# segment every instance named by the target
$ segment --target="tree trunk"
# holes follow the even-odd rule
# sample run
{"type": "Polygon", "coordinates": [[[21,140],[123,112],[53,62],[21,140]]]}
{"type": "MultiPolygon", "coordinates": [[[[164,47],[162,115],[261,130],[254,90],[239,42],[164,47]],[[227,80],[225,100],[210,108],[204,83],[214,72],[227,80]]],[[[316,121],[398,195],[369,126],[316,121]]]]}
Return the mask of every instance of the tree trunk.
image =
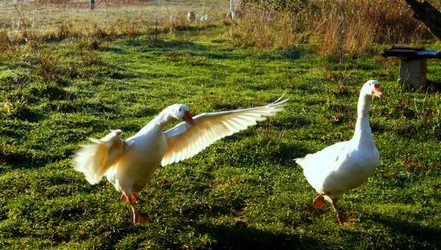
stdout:
{"type": "Polygon", "coordinates": [[[91,0],[91,4],[90,9],[93,10],[95,9],[95,0],[91,0]]]}
{"type": "Polygon", "coordinates": [[[414,17],[419,20],[423,22],[432,33],[434,35],[439,39],[441,40],[441,13],[430,4],[429,2],[425,1],[419,2],[421,1],[413,0],[405,0],[410,6],[412,9],[414,13],[414,17]]]}

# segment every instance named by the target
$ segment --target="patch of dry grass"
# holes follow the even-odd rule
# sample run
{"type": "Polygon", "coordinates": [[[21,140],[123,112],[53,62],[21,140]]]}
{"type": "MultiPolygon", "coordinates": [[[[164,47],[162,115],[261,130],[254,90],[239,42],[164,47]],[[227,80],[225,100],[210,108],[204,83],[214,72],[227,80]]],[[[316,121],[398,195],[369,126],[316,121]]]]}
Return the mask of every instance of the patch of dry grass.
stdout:
{"type": "Polygon", "coordinates": [[[195,26],[203,26],[220,19],[223,13],[227,12],[228,6],[226,2],[216,1],[197,1],[185,2],[181,1],[160,3],[152,1],[143,2],[139,1],[103,1],[97,4],[96,10],[90,10],[88,1],[81,0],[73,2],[59,1],[53,1],[46,3],[39,1],[34,2],[0,3],[0,8],[3,12],[0,16],[0,51],[12,50],[15,46],[32,42],[55,41],[66,39],[113,39],[117,37],[126,36],[130,38],[149,33],[153,30],[157,30],[159,25],[161,30],[172,32],[195,26]],[[198,21],[203,14],[207,14],[210,20],[203,22],[199,21],[190,22],[185,18],[188,11],[194,11],[198,21]]]}
{"type": "Polygon", "coordinates": [[[260,48],[273,47],[292,47],[299,43],[308,42],[317,51],[324,56],[348,54],[359,55],[368,52],[374,43],[387,44],[409,44],[427,42],[433,38],[429,31],[418,21],[412,17],[412,11],[403,1],[377,0],[348,0],[344,1],[314,1],[306,2],[301,5],[293,5],[292,9],[277,10],[259,7],[253,4],[243,7],[243,16],[233,28],[233,37],[236,44],[249,45],[260,48]]]}
{"type": "Polygon", "coordinates": [[[323,34],[324,45],[318,50],[325,55],[331,55],[341,51],[354,55],[358,55],[367,52],[374,42],[387,44],[404,43],[419,43],[423,38],[430,39],[431,37],[427,29],[412,17],[412,11],[403,3],[399,1],[373,0],[349,0],[344,2],[335,2],[324,5],[321,11],[321,15],[316,17],[318,35],[323,34]]]}
{"type": "Polygon", "coordinates": [[[286,12],[280,12],[268,10],[255,5],[245,7],[241,13],[241,18],[238,20],[236,25],[232,26],[233,41],[235,45],[246,46],[244,47],[251,46],[259,48],[278,47],[290,47],[296,45],[301,35],[292,31],[297,20],[297,16],[291,15],[286,12]]]}
{"type": "Polygon", "coordinates": [[[4,3],[0,4],[3,14],[0,18],[0,51],[11,51],[18,45],[31,42],[53,41],[67,39],[112,39],[123,36],[131,38],[144,34],[151,34],[152,30],[173,33],[180,30],[201,27],[220,20],[229,28],[233,43],[237,46],[263,48],[293,48],[300,44],[308,44],[322,56],[339,56],[348,54],[356,56],[371,52],[374,44],[418,44],[430,42],[433,37],[423,24],[412,17],[412,11],[403,1],[391,0],[302,1],[282,10],[274,7],[266,7],[250,4],[242,7],[239,19],[232,20],[224,17],[228,10],[228,3],[224,1],[197,1],[165,2],[161,4],[154,2],[129,1],[124,3],[120,1],[105,1],[98,3],[97,8],[91,12],[87,1],[82,0],[77,2],[67,2],[59,1],[55,4],[32,2],[12,4],[4,3]],[[188,11],[195,11],[197,21],[191,22],[185,17],[188,11]],[[209,17],[209,22],[201,22],[198,18],[207,13],[209,17]]]}

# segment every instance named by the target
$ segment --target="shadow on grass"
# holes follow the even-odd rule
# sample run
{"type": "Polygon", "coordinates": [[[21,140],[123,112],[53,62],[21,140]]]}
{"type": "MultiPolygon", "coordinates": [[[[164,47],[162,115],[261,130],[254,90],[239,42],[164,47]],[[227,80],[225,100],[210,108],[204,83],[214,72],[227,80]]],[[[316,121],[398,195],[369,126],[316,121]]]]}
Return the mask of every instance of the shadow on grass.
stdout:
{"type": "Polygon", "coordinates": [[[302,49],[297,49],[295,50],[284,50],[280,53],[283,59],[291,60],[295,60],[298,59],[307,53],[308,52],[302,49]]]}
{"type": "Polygon", "coordinates": [[[38,122],[46,118],[46,116],[42,114],[32,111],[28,109],[23,109],[21,113],[13,116],[14,117],[20,120],[30,122],[38,122]]]}
{"type": "Polygon", "coordinates": [[[122,48],[111,46],[106,46],[98,49],[101,51],[107,52],[111,52],[117,54],[126,54],[124,50],[122,48]]]}
{"type": "Polygon", "coordinates": [[[427,89],[431,92],[437,93],[441,92],[441,81],[429,81],[425,84],[427,85],[427,89]]]}
{"type": "Polygon", "coordinates": [[[157,49],[164,52],[180,50],[189,51],[190,55],[199,56],[203,56],[209,59],[221,60],[234,59],[243,59],[245,55],[240,53],[234,53],[234,50],[217,50],[211,46],[202,45],[202,44],[189,41],[184,41],[173,40],[169,41],[162,41],[153,49],[157,49]]]}
{"type": "Polygon", "coordinates": [[[202,235],[208,234],[216,241],[210,247],[210,249],[316,249],[324,246],[323,244],[317,240],[305,237],[298,237],[287,234],[281,234],[260,230],[253,228],[248,228],[244,222],[238,222],[233,226],[204,224],[195,226],[196,231],[202,235]]]}
{"type": "Polygon", "coordinates": [[[307,148],[299,144],[295,143],[288,144],[284,143],[280,145],[280,150],[277,154],[273,155],[275,161],[280,163],[281,164],[287,164],[287,163],[291,166],[292,166],[296,167],[297,165],[295,162],[295,158],[303,157],[311,151],[307,148]]]}
{"type": "Polygon", "coordinates": [[[182,208],[175,216],[178,217],[180,216],[185,217],[186,220],[193,220],[198,219],[202,215],[207,216],[213,217],[211,216],[229,215],[242,210],[244,206],[244,199],[236,198],[230,202],[222,201],[215,205],[213,204],[194,204],[190,206],[182,208]]]}
{"type": "Polygon", "coordinates": [[[35,164],[39,159],[37,159],[36,155],[28,152],[20,151],[14,152],[4,151],[0,151],[0,162],[3,162],[12,165],[17,168],[18,168],[19,165],[21,168],[30,168],[34,166],[35,164]]]}
{"type": "Polygon", "coordinates": [[[296,60],[300,58],[309,52],[304,49],[300,48],[295,48],[297,49],[293,49],[275,50],[266,52],[259,54],[259,59],[270,60],[274,61],[275,60],[296,60]]]}
{"type": "Polygon", "coordinates": [[[70,101],[54,101],[47,105],[49,107],[51,111],[56,111],[66,113],[73,113],[80,112],[84,113],[100,115],[104,113],[117,113],[118,111],[114,108],[110,106],[103,103],[90,102],[82,101],[78,101],[74,102],[70,101]]]}
{"type": "Polygon", "coordinates": [[[441,229],[427,226],[423,226],[418,224],[400,220],[395,218],[390,217],[386,217],[382,215],[375,214],[367,218],[388,227],[391,232],[395,235],[401,235],[403,239],[409,239],[409,241],[405,241],[395,242],[394,248],[399,249],[409,249],[410,246],[414,246],[417,248],[422,247],[426,249],[441,249],[441,241],[439,240],[441,233],[441,229]]]}
{"type": "Polygon", "coordinates": [[[133,72],[127,72],[128,70],[126,69],[125,71],[121,69],[116,70],[118,71],[113,71],[108,73],[108,76],[113,79],[120,80],[129,79],[133,79],[139,77],[139,75],[133,72]]]}
{"type": "MultiPolygon", "coordinates": [[[[175,51],[180,50],[189,51],[190,54],[196,56],[203,56],[208,59],[221,60],[240,60],[250,56],[243,53],[239,53],[233,48],[224,48],[226,47],[218,48],[215,46],[209,46],[189,41],[173,40],[162,40],[157,42],[154,46],[149,45],[148,47],[148,51],[155,50],[155,49],[164,52],[175,51]]],[[[254,55],[260,59],[269,60],[294,60],[298,59],[307,53],[301,49],[296,49],[294,50],[289,50],[271,51],[271,53],[266,53],[258,54],[254,55]]],[[[129,45],[136,46],[140,46],[137,42],[136,45],[132,43],[127,44],[129,45]]],[[[147,51],[146,49],[143,49],[143,53],[147,51]]]]}
{"type": "Polygon", "coordinates": [[[277,117],[277,119],[272,119],[271,123],[273,127],[279,129],[277,130],[292,129],[297,129],[303,127],[307,127],[311,125],[311,121],[302,117],[298,116],[293,116],[295,117],[277,117]]]}

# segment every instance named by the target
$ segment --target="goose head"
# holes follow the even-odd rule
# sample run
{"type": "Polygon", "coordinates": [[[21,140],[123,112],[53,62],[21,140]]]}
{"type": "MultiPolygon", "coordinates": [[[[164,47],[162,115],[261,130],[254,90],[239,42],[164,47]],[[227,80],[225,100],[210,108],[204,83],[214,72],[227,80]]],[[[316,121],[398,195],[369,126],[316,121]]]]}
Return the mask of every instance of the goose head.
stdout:
{"type": "Polygon", "coordinates": [[[368,80],[363,86],[360,93],[361,94],[365,96],[372,97],[376,97],[380,98],[383,96],[383,92],[380,86],[380,84],[378,80],[368,80]]]}
{"type": "Polygon", "coordinates": [[[188,123],[193,125],[194,123],[194,121],[187,105],[181,104],[174,104],[168,107],[168,111],[169,115],[175,119],[181,120],[188,123]]]}

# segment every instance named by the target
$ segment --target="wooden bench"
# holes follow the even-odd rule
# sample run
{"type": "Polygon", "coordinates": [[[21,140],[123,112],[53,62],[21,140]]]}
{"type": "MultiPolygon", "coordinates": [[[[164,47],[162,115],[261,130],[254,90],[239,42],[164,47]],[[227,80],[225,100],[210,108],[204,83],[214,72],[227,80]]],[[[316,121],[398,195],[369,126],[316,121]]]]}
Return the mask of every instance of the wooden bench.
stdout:
{"type": "Polygon", "coordinates": [[[441,52],[434,50],[426,50],[423,48],[419,48],[403,46],[392,46],[392,48],[386,49],[383,52],[382,57],[396,57],[400,58],[400,70],[399,77],[398,81],[407,87],[411,89],[419,89],[425,87],[427,80],[427,59],[432,58],[436,58],[441,59],[441,52]]]}

